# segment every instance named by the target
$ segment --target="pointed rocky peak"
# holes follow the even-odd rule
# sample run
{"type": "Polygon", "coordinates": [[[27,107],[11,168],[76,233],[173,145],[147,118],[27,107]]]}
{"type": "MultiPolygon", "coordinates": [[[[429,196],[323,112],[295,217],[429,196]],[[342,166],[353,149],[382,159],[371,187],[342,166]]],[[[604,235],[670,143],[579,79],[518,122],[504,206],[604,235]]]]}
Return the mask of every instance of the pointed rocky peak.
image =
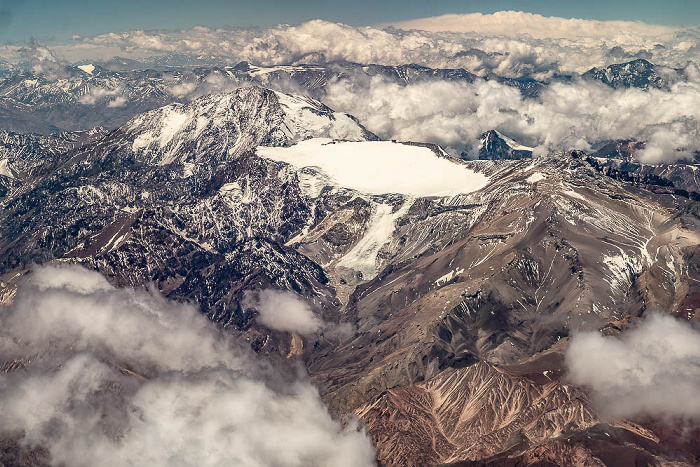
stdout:
{"type": "Polygon", "coordinates": [[[523,145],[495,130],[490,130],[480,135],[479,159],[492,160],[496,160],[507,159],[514,160],[532,156],[532,148],[523,145]]]}
{"type": "Polygon", "coordinates": [[[233,67],[233,70],[244,72],[246,72],[250,70],[250,64],[246,61],[242,61],[238,63],[233,67]]]}

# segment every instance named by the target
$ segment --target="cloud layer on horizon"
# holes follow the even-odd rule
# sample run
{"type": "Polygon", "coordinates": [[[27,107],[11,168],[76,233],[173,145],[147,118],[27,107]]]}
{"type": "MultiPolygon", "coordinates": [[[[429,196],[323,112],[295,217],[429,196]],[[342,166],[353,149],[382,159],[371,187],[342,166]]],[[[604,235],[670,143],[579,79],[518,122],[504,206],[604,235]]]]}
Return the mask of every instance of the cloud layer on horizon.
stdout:
{"type": "MultiPolygon", "coordinates": [[[[494,128],[526,145],[533,146],[537,154],[576,149],[589,150],[596,144],[606,140],[631,139],[648,142],[646,149],[636,155],[644,162],[653,163],[690,159],[700,148],[700,71],[691,61],[700,55],[700,29],[672,28],[635,22],[607,22],[543,17],[521,12],[500,12],[492,14],[450,15],[426,20],[425,29],[462,29],[467,32],[403,30],[393,28],[357,27],[317,20],[295,26],[281,25],[265,29],[217,29],[201,27],[177,31],[128,31],[76,38],[76,44],[48,49],[35,43],[14,51],[36,71],[56,76],[63,61],[54,54],[82,54],[86,51],[118,51],[137,58],[169,53],[208,57],[218,66],[245,60],[258,65],[344,61],[387,64],[415,63],[436,68],[462,67],[482,75],[495,74],[508,77],[529,76],[547,81],[554,76],[574,74],[572,79],[555,79],[534,99],[523,98],[514,88],[488,80],[470,84],[445,81],[413,82],[405,86],[379,78],[370,79],[360,73],[330,84],[321,99],[336,110],[349,113],[382,138],[439,143],[456,156],[463,152],[474,158],[478,149],[478,135],[494,128]],[[612,89],[601,84],[578,79],[575,75],[591,68],[643,57],[660,66],[656,70],[671,82],[670,90],[612,89]]],[[[200,82],[186,74],[168,85],[166,92],[183,102],[208,93],[229,91],[245,83],[223,73],[210,75],[200,82]]],[[[94,81],[80,98],[79,104],[127,108],[131,98],[120,86],[100,88],[94,81]]],[[[291,80],[270,80],[266,85],[282,91],[307,92],[291,80]]]]}
{"type": "MultiPolygon", "coordinates": [[[[234,62],[245,60],[260,66],[342,60],[363,63],[398,64],[415,63],[436,68],[464,68],[478,74],[494,73],[512,77],[527,74],[546,79],[553,74],[581,73],[591,68],[640,57],[647,58],[660,65],[682,67],[700,52],[700,31],[696,28],[672,28],[636,22],[600,21],[546,17],[520,12],[506,11],[492,14],[449,15],[396,24],[407,28],[420,27],[431,30],[405,30],[394,27],[356,27],[320,20],[314,20],[294,26],[280,25],[268,28],[212,28],[200,26],[184,30],[135,30],[109,33],[87,37],[74,36],[75,43],[52,48],[60,56],[74,62],[86,57],[107,58],[115,54],[136,58],[172,53],[222,57],[234,62]]],[[[6,45],[5,56],[17,51],[6,45]]]]}
{"type": "Polygon", "coordinates": [[[639,36],[649,39],[662,40],[671,36],[681,28],[650,24],[638,21],[606,21],[571,18],[551,17],[520,11],[499,11],[492,14],[473,13],[463,14],[448,14],[385,24],[406,30],[416,29],[433,32],[469,32],[503,36],[526,35],[539,39],[573,38],[578,37],[601,38],[625,40],[631,36],[639,36]]]}
{"type": "Polygon", "coordinates": [[[0,408],[3,436],[17,437],[20,445],[26,448],[45,447],[49,452],[51,464],[76,466],[175,465],[264,467],[269,466],[314,466],[367,467],[374,465],[374,452],[369,439],[351,421],[346,428],[332,419],[312,384],[302,378],[285,376],[237,346],[233,340],[220,332],[191,305],[170,302],[155,293],[114,288],[99,274],[75,267],[39,266],[30,281],[19,289],[13,307],[0,309],[0,362],[22,360],[27,368],[0,374],[0,408]]]}

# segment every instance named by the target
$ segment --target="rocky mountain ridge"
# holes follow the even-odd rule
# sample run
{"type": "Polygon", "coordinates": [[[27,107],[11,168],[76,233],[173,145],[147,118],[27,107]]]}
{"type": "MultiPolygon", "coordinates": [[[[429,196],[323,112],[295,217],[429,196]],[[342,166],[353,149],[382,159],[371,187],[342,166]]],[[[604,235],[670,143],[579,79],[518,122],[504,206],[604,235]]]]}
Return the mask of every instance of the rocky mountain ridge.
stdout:
{"type": "Polygon", "coordinates": [[[375,442],[380,466],[481,462],[490,465],[537,465],[544,458],[554,465],[635,465],[629,452],[645,456],[649,465],[694,465],[699,459],[695,451],[665,449],[653,425],[623,419],[607,426],[584,392],[566,382],[562,355],[571,332],[624,326],[653,307],[693,321],[700,315],[698,207],[692,197],[677,196],[648,176],[646,185],[605,170],[598,160],[576,152],[516,160],[457,161],[435,145],[381,141],[350,116],[335,112],[314,99],[247,86],[227,94],[205,96],[186,104],[172,104],[138,115],[116,130],[60,139],[7,135],[9,149],[34,144],[38,151],[10,150],[6,158],[0,229],[0,274],[5,302],[12,299],[13,282],[34,263],[71,261],[99,271],[117,286],[153,285],[166,297],[197,302],[211,320],[248,342],[260,355],[301,360],[333,413],[358,415],[375,442]],[[310,336],[272,330],[257,322],[257,309],[244,305],[243,294],[272,288],[290,291],[306,299],[325,322],[346,326],[343,336],[323,331],[310,336]],[[359,174],[347,170],[347,160],[360,167],[359,174]],[[610,445],[622,454],[609,457],[610,445]]]}

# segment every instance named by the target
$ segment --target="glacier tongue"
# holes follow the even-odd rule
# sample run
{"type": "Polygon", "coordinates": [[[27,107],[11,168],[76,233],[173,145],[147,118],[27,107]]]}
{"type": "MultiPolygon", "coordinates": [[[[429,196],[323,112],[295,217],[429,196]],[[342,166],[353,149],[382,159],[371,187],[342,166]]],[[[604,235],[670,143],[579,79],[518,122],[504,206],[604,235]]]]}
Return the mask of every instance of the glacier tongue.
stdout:
{"type": "Polygon", "coordinates": [[[396,221],[405,215],[413,204],[413,199],[408,198],[396,212],[392,212],[394,207],[389,204],[378,204],[373,207],[373,212],[366,231],[364,235],[353,248],[338,261],[337,266],[353,269],[362,273],[363,280],[370,280],[375,277],[378,272],[377,263],[377,256],[382,247],[391,241],[396,225],[396,221]]]}

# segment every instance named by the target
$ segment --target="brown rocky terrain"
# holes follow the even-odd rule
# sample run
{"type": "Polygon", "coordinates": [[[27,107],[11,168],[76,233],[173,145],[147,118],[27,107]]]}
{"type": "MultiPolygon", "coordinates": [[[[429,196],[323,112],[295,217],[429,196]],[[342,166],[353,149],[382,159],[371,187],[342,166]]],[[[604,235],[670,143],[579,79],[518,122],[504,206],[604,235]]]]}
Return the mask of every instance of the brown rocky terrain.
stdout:
{"type": "MultiPolygon", "coordinates": [[[[168,298],[195,301],[212,321],[245,340],[261,355],[303,363],[334,415],[358,415],[375,443],[379,466],[496,465],[571,466],[698,465],[697,439],[678,443],[664,420],[608,420],[597,412],[585,389],[569,385],[563,358],[570,335],[586,329],[615,335],[653,309],[695,322],[700,314],[700,207],[694,199],[644,180],[616,176],[579,152],[532,159],[464,162],[450,160],[456,170],[469,170],[487,179],[482,187],[465,186],[445,195],[417,195],[404,188],[377,194],[342,185],[317,166],[282,162],[262,155],[266,147],[287,148],[310,138],[354,140],[365,149],[377,138],[352,119],[307,98],[295,98],[255,87],[219,98],[209,96],[184,106],[171,106],[139,116],[123,128],[75,147],[32,177],[16,177],[1,204],[2,302],[12,302],[15,282],[36,262],[75,262],[99,271],[120,287],[152,284],[168,298]],[[269,288],[289,290],[304,298],[327,323],[348,325],[352,331],[341,337],[325,330],[311,336],[272,330],[256,321],[257,311],[241,304],[245,292],[269,288]],[[173,115],[184,122],[178,131],[171,131],[173,115]]],[[[14,443],[4,441],[2,463],[36,465],[46,461],[43,450],[17,453],[14,443]]],[[[438,146],[418,145],[439,161],[447,157],[438,146]]],[[[3,362],[2,371],[23,371],[24,362],[3,362]]],[[[404,151],[408,146],[393,142],[390,149],[404,151]]]]}

